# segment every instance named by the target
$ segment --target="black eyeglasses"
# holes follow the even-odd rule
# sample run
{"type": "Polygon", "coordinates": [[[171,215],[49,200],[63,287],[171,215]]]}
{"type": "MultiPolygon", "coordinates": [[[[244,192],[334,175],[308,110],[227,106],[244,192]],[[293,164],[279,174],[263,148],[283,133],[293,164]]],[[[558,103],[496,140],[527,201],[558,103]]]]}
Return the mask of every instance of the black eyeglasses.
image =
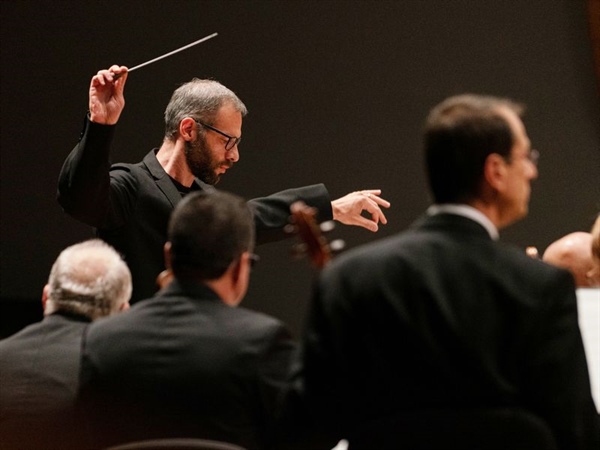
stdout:
{"type": "MultiPolygon", "coordinates": [[[[540,155],[538,151],[534,149],[532,149],[522,157],[528,160],[535,166],[537,166],[539,159],[540,155]]],[[[511,163],[513,158],[512,155],[506,155],[508,156],[503,156],[506,162],[510,164],[511,163]]]]}
{"type": "Polygon", "coordinates": [[[531,149],[526,156],[533,165],[537,166],[539,159],[540,155],[538,151],[534,149],[531,149]]]}
{"type": "Polygon", "coordinates": [[[212,126],[202,122],[196,119],[196,123],[205,127],[229,139],[227,141],[225,144],[225,148],[227,151],[231,150],[235,146],[240,144],[242,137],[235,137],[230,135],[212,126]]]}

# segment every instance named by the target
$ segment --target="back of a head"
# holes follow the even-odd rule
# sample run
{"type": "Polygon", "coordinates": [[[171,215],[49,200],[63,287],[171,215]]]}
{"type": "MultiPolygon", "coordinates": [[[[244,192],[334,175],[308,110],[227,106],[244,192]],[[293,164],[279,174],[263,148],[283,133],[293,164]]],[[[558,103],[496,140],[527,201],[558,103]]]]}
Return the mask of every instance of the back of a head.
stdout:
{"type": "Polygon", "coordinates": [[[543,255],[543,261],[556,266],[570,270],[575,278],[576,287],[593,287],[598,283],[589,276],[594,266],[592,255],[592,234],[585,232],[574,232],[560,238],[548,246],[543,255]]]}
{"type": "Polygon", "coordinates": [[[600,275],[600,213],[597,217],[591,230],[592,242],[592,254],[597,271],[600,275]]]}
{"type": "Polygon", "coordinates": [[[131,275],[129,269],[121,257],[110,245],[99,239],[92,239],[71,246],[63,250],[55,262],[51,270],[48,283],[48,296],[45,309],[46,315],[61,311],[85,316],[92,320],[101,317],[109,315],[120,310],[124,304],[129,302],[132,289],[131,275]]]}
{"type": "Polygon", "coordinates": [[[194,79],[182,85],[174,91],[164,113],[165,123],[165,139],[173,139],[177,134],[180,122],[185,118],[190,117],[210,124],[214,119],[221,107],[226,104],[232,105],[243,117],[247,114],[247,108],[235,93],[215,80],[211,80],[194,78],[194,79]]]}
{"type": "Polygon", "coordinates": [[[435,203],[463,203],[478,196],[486,158],[493,152],[505,157],[509,157],[513,144],[513,138],[511,128],[502,113],[502,109],[508,109],[520,116],[524,107],[508,99],[470,94],[465,94],[448,98],[432,109],[426,121],[424,137],[424,149],[428,178],[435,203]]]}
{"type": "Polygon", "coordinates": [[[225,272],[232,262],[239,258],[246,251],[252,251],[254,244],[255,234],[253,216],[245,200],[238,196],[224,192],[219,191],[211,193],[194,192],[185,197],[176,207],[169,222],[168,237],[171,247],[171,269],[177,278],[193,278],[197,280],[210,280],[218,278],[225,272]]]}

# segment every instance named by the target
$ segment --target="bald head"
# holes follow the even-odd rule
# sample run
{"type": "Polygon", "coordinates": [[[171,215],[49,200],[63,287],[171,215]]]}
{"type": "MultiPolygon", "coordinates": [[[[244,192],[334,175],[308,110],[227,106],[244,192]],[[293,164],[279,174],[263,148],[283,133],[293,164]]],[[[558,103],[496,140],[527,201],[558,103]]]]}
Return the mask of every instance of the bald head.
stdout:
{"type": "Polygon", "coordinates": [[[543,255],[543,261],[556,266],[570,270],[575,278],[576,287],[593,287],[600,286],[600,280],[594,278],[593,275],[594,264],[592,254],[592,234],[585,232],[574,232],[563,237],[552,243],[546,250],[543,255]]]}

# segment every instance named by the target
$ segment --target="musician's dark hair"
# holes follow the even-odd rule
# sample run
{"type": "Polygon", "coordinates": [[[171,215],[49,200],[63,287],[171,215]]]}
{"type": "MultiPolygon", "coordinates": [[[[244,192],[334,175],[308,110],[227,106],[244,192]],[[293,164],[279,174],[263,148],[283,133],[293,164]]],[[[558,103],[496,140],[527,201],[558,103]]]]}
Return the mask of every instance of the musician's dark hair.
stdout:
{"type": "Polygon", "coordinates": [[[218,278],[225,272],[232,262],[238,259],[245,251],[252,251],[254,245],[255,235],[253,216],[245,200],[238,196],[220,191],[210,193],[196,192],[187,195],[176,207],[172,214],[168,227],[168,239],[171,244],[171,268],[176,278],[193,278],[197,280],[209,280],[218,278]]]}
{"type": "Polygon", "coordinates": [[[431,110],[425,125],[424,141],[425,161],[430,187],[436,203],[464,203],[478,196],[483,176],[484,163],[490,154],[495,153],[509,160],[514,141],[512,131],[503,113],[506,108],[520,116],[524,110],[524,106],[509,99],[471,94],[464,94],[446,99],[431,110]]]}

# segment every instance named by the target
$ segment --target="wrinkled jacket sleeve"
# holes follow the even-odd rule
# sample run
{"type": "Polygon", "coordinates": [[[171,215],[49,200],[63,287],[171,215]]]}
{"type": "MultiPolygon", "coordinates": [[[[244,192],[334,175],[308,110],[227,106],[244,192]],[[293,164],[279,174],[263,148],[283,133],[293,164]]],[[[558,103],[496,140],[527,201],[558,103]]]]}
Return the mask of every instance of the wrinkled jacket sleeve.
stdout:
{"type": "Polygon", "coordinates": [[[91,226],[101,228],[116,228],[125,222],[127,215],[127,205],[131,205],[137,193],[135,179],[126,170],[110,171],[110,147],[116,126],[110,125],[95,124],[86,117],[83,130],[79,141],[65,160],[59,176],[57,198],[64,211],[76,219],[91,226]]]}
{"type": "Polygon", "coordinates": [[[289,223],[290,213],[290,205],[296,201],[302,200],[309,206],[316,208],[318,212],[317,219],[318,222],[331,220],[333,216],[330,197],[325,185],[321,184],[317,184],[309,186],[281,191],[277,193],[267,196],[250,200],[248,203],[254,214],[257,234],[257,243],[259,244],[282,239],[286,237],[283,227],[289,223]]]}

